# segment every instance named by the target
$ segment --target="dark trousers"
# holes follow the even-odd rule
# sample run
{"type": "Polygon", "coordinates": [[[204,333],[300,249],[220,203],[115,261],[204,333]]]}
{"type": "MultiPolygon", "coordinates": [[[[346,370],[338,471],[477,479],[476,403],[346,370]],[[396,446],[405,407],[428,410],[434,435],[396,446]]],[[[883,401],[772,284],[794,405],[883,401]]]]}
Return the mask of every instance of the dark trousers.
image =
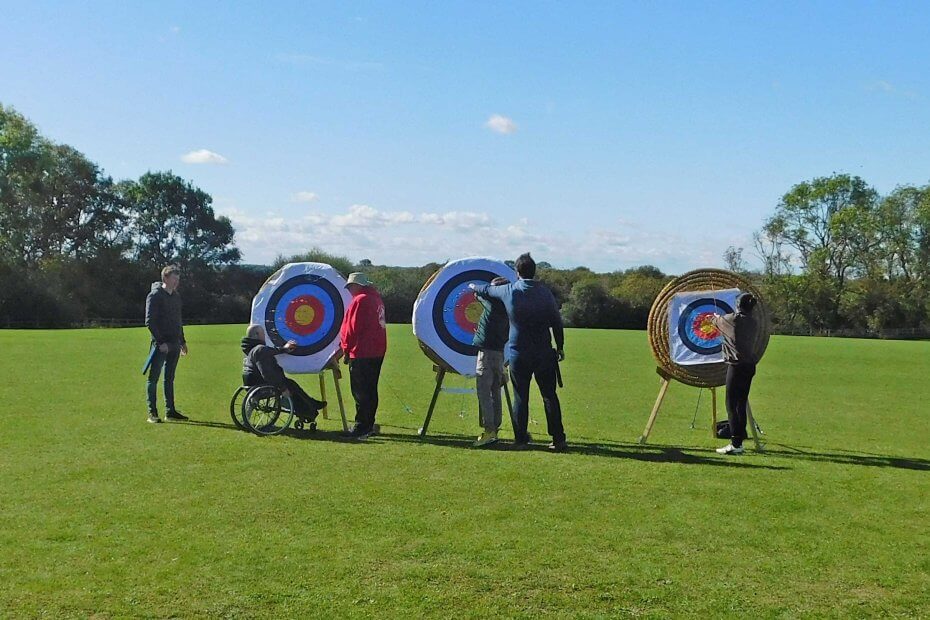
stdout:
{"type": "Polygon", "coordinates": [[[748,400],[751,384],[756,368],[754,364],[744,365],[727,365],[726,384],[726,405],[731,433],[731,444],[735,447],[740,447],[747,436],[747,410],[748,400]]]}
{"type": "MultiPolygon", "coordinates": [[[[294,413],[298,416],[305,419],[314,420],[317,416],[322,403],[306,393],[296,381],[286,376],[284,380],[287,388],[291,393],[294,410],[294,413]]],[[[247,374],[243,373],[243,384],[250,387],[265,384],[264,378],[257,374],[247,374]]]]}
{"type": "Polygon", "coordinates": [[[510,359],[510,375],[514,391],[512,422],[516,443],[528,442],[529,438],[527,429],[529,416],[528,405],[531,380],[534,376],[543,400],[548,430],[554,442],[561,442],[565,440],[560,403],[556,391],[556,367],[557,361],[554,351],[549,350],[536,354],[517,353],[510,359]]]}
{"type": "Polygon", "coordinates": [[[349,368],[351,391],[356,404],[356,428],[367,431],[372,430],[379,401],[378,392],[378,384],[383,361],[383,357],[365,358],[350,359],[349,368]]]}
{"type": "Polygon", "coordinates": [[[169,351],[164,353],[156,349],[150,365],[147,381],[147,395],[148,409],[150,413],[157,413],[157,384],[164,368],[164,380],[163,387],[167,412],[175,409],[174,392],[174,382],[176,369],[180,355],[180,344],[169,344],[169,351]]]}

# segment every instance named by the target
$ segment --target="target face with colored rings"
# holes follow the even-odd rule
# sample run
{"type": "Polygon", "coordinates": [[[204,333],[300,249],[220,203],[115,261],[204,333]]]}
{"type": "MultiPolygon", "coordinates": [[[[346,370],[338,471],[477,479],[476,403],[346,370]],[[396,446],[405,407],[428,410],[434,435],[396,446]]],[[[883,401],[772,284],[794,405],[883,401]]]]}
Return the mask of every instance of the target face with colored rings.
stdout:
{"type": "Polygon", "coordinates": [[[341,296],[333,284],[317,275],[303,274],[287,280],[274,291],[265,310],[265,323],[266,331],[274,344],[279,347],[284,345],[288,340],[295,340],[298,346],[293,355],[299,356],[313,354],[326,347],[339,332],[344,309],[341,296]]]}
{"type": "Polygon", "coordinates": [[[723,347],[723,334],[714,326],[713,319],[715,314],[730,314],[734,309],[727,303],[718,299],[703,298],[693,301],[687,305],[678,320],[678,336],[686,347],[700,355],[713,355],[720,352],[723,347]]]}
{"type": "Polygon", "coordinates": [[[478,349],[472,344],[479,321],[485,309],[468,284],[486,284],[499,276],[513,282],[517,277],[512,269],[501,261],[485,258],[469,258],[450,262],[434,275],[421,292],[414,306],[413,323],[414,332],[418,339],[440,358],[449,369],[466,376],[474,376],[478,349]]]}
{"type": "Polygon", "coordinates": [[[292,353],[276,357],[284,371],[298,373],[319,373],[339,350],[339,335],[345,309],[351,298],[345,287],[345,279],[331,266],[319,263],[295,263],[286,265],[268,280],[253,300],[251,323],[265,326],[267,344],[280,348],[292,339],[298,346],[292,353]]]}

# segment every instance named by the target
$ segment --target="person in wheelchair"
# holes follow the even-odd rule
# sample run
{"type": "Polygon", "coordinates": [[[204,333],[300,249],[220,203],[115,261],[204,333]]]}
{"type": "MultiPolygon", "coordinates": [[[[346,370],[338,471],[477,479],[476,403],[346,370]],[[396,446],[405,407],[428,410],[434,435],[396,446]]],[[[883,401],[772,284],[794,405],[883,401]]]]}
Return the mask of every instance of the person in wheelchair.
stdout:
{"type": "Polygon", "coordinates": [[[265,329],[259,325],[250,325],[245,338],[241,339],[241,348],[244,354],[243,365],[243,384],[249,386],[268,384],[276,387],[286,396],[290,397],[295,409],[294,414],[306,422],[313,422],[321,409],[326,406],[326,402],[317,400],[305,392],[296,381],[287,377],[275,358],[279,355],[289,353],[298,347],[295,341],[289,341],[282,347],[278,348],[265,345],[265,329]]]}

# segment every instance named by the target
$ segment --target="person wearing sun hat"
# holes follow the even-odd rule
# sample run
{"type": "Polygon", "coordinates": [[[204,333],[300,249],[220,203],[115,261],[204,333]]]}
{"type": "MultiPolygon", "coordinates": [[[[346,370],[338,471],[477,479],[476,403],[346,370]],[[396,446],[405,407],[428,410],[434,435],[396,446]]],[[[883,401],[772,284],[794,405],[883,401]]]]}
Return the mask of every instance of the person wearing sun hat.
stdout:
{"type": "Polygon", "coordinates": [[[387,345],[384,303],[379,293],[365,273],[356,272],[350,274],[345,286],[353,298],[346,310],[340,333],[343,362],[349,366],[351,392],[356,403],[355,425],[348,435],[359,440],[365,440],[375,429],[375,418],[378,406],[378,383],[387,345]]]}

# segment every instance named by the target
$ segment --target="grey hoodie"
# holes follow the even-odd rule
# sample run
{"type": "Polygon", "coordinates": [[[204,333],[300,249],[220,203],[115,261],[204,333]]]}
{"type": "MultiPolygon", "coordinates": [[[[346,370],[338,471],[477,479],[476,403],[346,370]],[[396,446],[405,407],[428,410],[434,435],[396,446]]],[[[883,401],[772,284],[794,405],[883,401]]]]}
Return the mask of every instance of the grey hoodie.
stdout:
{"type": "Polygon", "coordinates": [[[186,344],[182,322],[182,303],[180,295],[177,289],[170,295],[160,282],[154,282],[146,299],[145,316],[145,324],[151,333],[153,342],[159,345],[163,343],[176,344],[186,344]]]}

